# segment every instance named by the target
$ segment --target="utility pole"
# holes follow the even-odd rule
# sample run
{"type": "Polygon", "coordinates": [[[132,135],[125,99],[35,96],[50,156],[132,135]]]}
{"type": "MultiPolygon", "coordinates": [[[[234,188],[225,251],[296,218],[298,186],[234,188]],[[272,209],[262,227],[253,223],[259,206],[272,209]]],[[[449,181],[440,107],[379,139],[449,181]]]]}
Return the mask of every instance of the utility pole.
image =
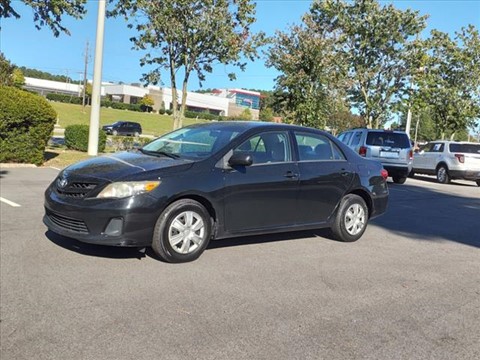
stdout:
{"type": "Polygon", "coordinates": [[[84,110],[86,103],[86,94],[87,76],[88,60],[89,44],[88,39],[86,43],[84,62],[84,74],[83,81],[82,100],[82,106],[84,110]]]}
{"type": "Polygon", "coordinates": [[[90,121],[88,149],[88,154],[95,157],[98,153],[99,120],[100,116],[101,87],[103,56],[104,35],[106,4],[106,0],[99,0],[98,3],[97,31],[96,36],[94,68],[92,95],[90,121]]]}

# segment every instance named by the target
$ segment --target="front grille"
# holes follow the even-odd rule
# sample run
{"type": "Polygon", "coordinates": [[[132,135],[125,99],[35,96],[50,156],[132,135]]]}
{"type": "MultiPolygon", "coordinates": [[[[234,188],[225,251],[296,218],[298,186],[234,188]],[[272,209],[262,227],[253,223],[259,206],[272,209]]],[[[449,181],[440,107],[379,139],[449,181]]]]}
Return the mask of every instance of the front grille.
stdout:
{"type": "Polygon", "coordinates": [[[47,215],[51,222],[60,227],[66,230],[79,233],[83,233],[88,234],[89,232],[87,227],[84,221],[65,217],[48,211],[47,215]]]}
{"type": "Polygon", "coordinates": [[[67,197],[78,198],[83,198],[91,191],[96,188],[98,184],[96,183],[78,182],[74,182],[70,184],[69,184],[64,188],[59,187],[57,183],[56,189],[59,194],[67,197]]]}

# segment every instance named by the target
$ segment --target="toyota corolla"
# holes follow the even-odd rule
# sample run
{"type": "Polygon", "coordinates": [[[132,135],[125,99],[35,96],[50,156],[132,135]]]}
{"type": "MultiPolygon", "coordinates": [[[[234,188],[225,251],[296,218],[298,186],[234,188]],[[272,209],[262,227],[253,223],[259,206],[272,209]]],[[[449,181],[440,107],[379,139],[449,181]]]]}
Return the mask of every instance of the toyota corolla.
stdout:
{"type": "Polygon", "coordinates": [[[186,262],[198,258],[212,239],[329,227],[337,239],[348,242],[358,240],[365,231],[368,220],[385,212],[388,200],[387,173],[379,162],[363,158],[326,132],[298,126],[253,122],[214,122],[186,127],[172,132],[154,140],[141,149],[97,157],[74,164],[64,169],[46,190],[44,223],[52,232],[88,243],[117,246],[152,247],[158,256],[167,262],[186,262]]]}

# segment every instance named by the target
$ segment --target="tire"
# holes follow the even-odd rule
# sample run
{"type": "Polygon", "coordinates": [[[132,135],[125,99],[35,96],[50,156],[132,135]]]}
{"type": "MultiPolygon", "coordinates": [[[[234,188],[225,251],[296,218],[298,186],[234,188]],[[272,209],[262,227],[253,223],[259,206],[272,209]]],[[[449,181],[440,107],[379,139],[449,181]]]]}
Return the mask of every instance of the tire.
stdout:
{"type": "Polygon", "coordinates": [[[478,185],[480,188],[480,180],[476,180],[477,187],[478,185]]]}
{"type": "Polygon", "coordinates": [[[212,219],[205,207],[196,201],[189,199],[183,199],[175,202],[168,206],[159,217],[155,226],[152,242],[152,247],[155,253],[163,260],[167,262],[176,263],[187,262],[195,260],[200,256],[208,245],[212,232],[212,219]]]}
{"type": "Polygon", "coordinates": [[[447,184],[450,182],[450,176],[449,176],[447,167],[444,165],[442,165],[438,167],[436,173],[438,183],[447,184]]]}
{"type": "Polygon", "coordinates": [[[394,183],[399,184],[403,184],[405,183],[407,178],[405,177],[399,177],[395,176],[393,177],[392,178],[394,183]]]}
{"type": "Polygon", "coordinates": [[[135,136],[133,137],[137,137],[135,138],[139,137],[140,133],[139,135],[139,132],[135,132],[133,135],[135,136]]]}
{"type": "Polygon", "coordinates": [[[113,136],[117,136],[118,135],[118,131],[117,130],[113,130],[112,133],[113,136]]]}
{"type": "Polygon", "coordinates": [[[368,221],[368,209],[366,203],[359,195],[349,194],[342,199],[333,224],[331,229],[336,239],[345,242],[353,242],[357,240],[362,236],[366,229],[368,221]]]}

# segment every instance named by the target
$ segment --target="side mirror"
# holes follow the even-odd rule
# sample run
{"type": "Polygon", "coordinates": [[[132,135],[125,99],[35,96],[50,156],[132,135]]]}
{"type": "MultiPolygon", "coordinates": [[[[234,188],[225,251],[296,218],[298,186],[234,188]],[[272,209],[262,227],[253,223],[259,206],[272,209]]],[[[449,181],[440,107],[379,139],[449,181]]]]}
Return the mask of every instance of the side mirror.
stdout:
{"type": "Polygon", "coordinates": [[[230,158],[228,162],[228,163],[231,167],[240,166],[249,166],[253,164],[253,159],[251,155],[247,153],[241,152],[237,152],[239,153],[234,153],[230,158]]]}

